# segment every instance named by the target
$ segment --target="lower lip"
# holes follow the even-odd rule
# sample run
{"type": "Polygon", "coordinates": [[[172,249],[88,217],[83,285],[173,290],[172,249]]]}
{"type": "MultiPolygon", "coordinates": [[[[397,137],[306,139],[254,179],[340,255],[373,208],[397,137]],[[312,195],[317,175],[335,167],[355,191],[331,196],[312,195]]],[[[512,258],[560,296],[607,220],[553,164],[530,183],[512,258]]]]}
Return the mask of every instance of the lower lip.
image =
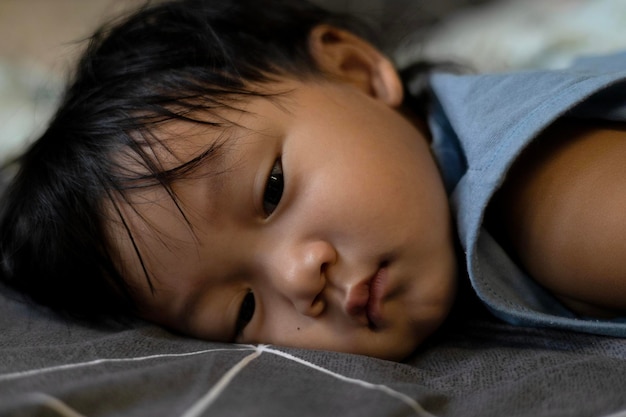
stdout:
{"type": "Polygon", "coordinates": [[[378,327],[382,324],[382,318],[381,309],[382,301],[387,285],[388,278],[387,269],[382,266],[372,280],[370,286],[370,296],[367,305],[367,315],[371,325],[374,329],[378,327]]]}

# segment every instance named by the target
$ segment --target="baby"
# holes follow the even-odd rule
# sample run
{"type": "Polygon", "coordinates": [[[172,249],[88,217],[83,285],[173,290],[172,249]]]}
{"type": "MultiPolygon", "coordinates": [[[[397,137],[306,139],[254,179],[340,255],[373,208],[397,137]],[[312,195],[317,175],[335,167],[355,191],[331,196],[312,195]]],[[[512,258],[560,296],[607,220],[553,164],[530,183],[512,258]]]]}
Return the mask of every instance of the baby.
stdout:
{"type": "MultiPolygon", "coordinates": [[[[217,341],[270,344],[358,353],[397,361],[407,356],[444,321],[454,301],[457,275],[467,275],[456,248],[458,239],[450,208],[452,202],[471,280],[482,299],[501,317],[524,324],[542,324],[541,317],[524,320],[528,303],[546,299],[564,320],[588,322],[579,316],[616,316],[626,307],[626,263],[617,254],[626,252],[624,202],[623,126],[562,121],[566,106],[539,125],[495,175],[483,170],[484,181],[493,185],[475,209],[465,206],[466,183],[482,171],[473,165],[477,155],[497,159],[505,141],[478,152],[464,142],[463,127],[447,98],[482,93],[472,89],[444,94],[458,80],[478,78],[441,74],[431,77],[431,86],[418,90],[410,84],[425,78],[431,67],[419,63],[403,71],[403,80],[391,62],[369,40],[360,23],[301,1],[181,0],[144,8],[126,20],[95,33],[50,127],[19,160],[19,170],[3,198],[0,219],[1,278],[5,283],[58,310],[93,319],[132,314],[192,336],[217,341]],[[497,301],[490,303],[485,281],[500,275],[520,288],[521,301],[509,310],[500,309],[497,301]],[[484,244],[489,246],[487,259],[506,259],[511,263],[481,282],[480,261],[484,244]],[[529,285],[551,290],[551,298],[527,294],[529,285]],[[476,232],[468,230],[466,217],[478,210],[476,232]],[[585,251],[601,244],[601,255],[585,251]]],[[[622,333],[624,327],[607,320],[608,333],[622,333]]],[[[471,106],[457,106],[460,112],[473,111],[471,106]]],[[[585,97],[602,89],[599,83],[585,97]]]]}

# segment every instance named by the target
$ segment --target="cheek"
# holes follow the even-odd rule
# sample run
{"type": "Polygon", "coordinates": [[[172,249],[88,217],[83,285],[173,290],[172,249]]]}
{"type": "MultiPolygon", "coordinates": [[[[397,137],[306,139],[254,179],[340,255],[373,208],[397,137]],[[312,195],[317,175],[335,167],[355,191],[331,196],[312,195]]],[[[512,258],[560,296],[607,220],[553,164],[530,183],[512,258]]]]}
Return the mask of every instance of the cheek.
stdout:
{"type": "Polygon", "coordinates": [[[345,336],[349,333],[337,323],[332,321],[328,316],[312,318],[297,314],[288,303],[281,300],[274,300],[271,304],[271,309],[266,309],[263,313],[263,326],[255,336],[255,342],[299,348],[345,351],[347,346],[345,336]]]}
{"type": "Polygon", "coordinates": [[[287,311],[280,312],[276,311],[265,323],[262,333],[257,335],[257,342],[274,345],[297,348],[323,350],[366,355],[391,360],[401,360],[409,354],[416,348],[423,338],[407,320],[401,320],[394,326],[382,331],[374,332],[365,327],[346,327],[328,318],[312,320],[296,316],[287,311]]]}
{"type": "Polygon", "coordinates": [[[308,329],[304,328],[275,344],[290,347],[348,353],[364,355],[389,360],[400,360],[404,358],[417,348],[421,339],[417,339],[413,334],[401,333],[395,334],[391,332],[374,333],[366,329],[349,332],[336,332],[314,327],[308,329]]]}

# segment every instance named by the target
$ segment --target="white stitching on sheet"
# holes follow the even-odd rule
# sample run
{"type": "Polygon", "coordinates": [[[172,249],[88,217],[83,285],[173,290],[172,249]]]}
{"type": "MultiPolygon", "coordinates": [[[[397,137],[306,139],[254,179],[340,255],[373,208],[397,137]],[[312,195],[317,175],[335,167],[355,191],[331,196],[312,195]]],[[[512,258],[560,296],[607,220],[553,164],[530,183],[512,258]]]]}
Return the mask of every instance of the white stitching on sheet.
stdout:
{"type": "Polygon", "coordinates": [[[367,389],[371,389],[380,391],[403,402],[411,407],[418,416],[429,417],[436,417],[424,409],[417,401],[405,394],[395,390],[385,385],[379,384],[375,384],[362,380],[348,377],[337,373],[277,349],[270,348],[266,345],[259,345],[260,350],[274,354],[296,362],[349,383],[355,384],[367,389]]]}
{"type": "Polygon", "coordinates": [[[258,357],[262,354],[263,349],[258,349],[251,354],[245,357],[225,373],[213,387],[189,409],[180,417],[193,417],[200,416],[219,396],[238,373],[247,366],[250,362],[258,357]]]}
{"type": "MultiPolygon", "coordinates": [[[[214,386],[190,408],[180,417],[197,417],[210,407],[237,374],[242,370],[252,361],[266,352],[279,356],[316,370],[345,382],[358,385],[364,388],[376,390],[384,393],[407,404],[419,417],[436,417],[427,411],[414,399],[403,393],[381,384],[374,384],[366,381],[345,376],[277,349],[272,348],[267,345],[240,345],[240,348],[228,349],[214,349],[176,354],[161,354],[131,358],[123,358],[101,359],[86,362],[62,365],[0,375],[0,381],[26,377],[43,373],[59,371],[106,363],[139,361],[171,357],[182,357],[222,351],[238,351],[255,350],[251,354],[246,356],[226,372],[214,386]]],[[[58,412],[64,417],[84,417],[56,398],[42,393],[27,394],[52,409],[58,412]]],[[[605,417],[626,417],[626,414],[617,414],[605,417]]]]}
{"type": "Polygon", "coordinates": [[[605,415],[604,417],[626,417],[626,410],[622,410],[615,413],[613,413],[609,415],[605,415]]]}
{"type": "Polygon", "coordinates": [[[60,371],[88,366],[98,365],[103,363],[130,362],[164,358],[171,357],[181,357],[197,355],[214,352],[225,351],[242,351],[254,349],[256,347],[249,345],[245,345],[246,347],[234,349],[221,348],[219,349],[213,349],[177,354],[159,354],[140,357],[128,358],[106,358],[85,362],[74,363],[36,369],[11,373],[0,375],[0,382],[8,380],[26,377],[44,373],[60,371]]]}
{"type": "Polygon", "coordinates": [[[56,412],[60,415],[64,417],[86,417],[82,414],[81,414],[64,403],[58,399],[54,397],[44,393],[34,392],[36,393],[30,393],[25,396],[27,399],[31,400],[31,404],[33,403],[37,404],[41,404],[56,412]]]}

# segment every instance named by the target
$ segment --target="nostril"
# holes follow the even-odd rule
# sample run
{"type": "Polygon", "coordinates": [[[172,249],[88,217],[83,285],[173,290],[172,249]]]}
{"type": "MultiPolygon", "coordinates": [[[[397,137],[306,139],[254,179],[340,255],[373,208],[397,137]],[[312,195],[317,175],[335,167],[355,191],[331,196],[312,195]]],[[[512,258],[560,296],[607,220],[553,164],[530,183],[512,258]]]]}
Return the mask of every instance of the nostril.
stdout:
{"type": "Polygon", "coordinates": [[[317,294],[313,300],[312,305],[314,305],[321,301],[321,293],[319,294],[317,294]]]}
{"type": "Polygon", "coordinates": [[[326,307],[326,303],[322,297],[319,293],[314,299],[310,306],[309,313],[309,315],[314,317],[319,315],[323,313],[326,307]]]}
{"type": "Polygon", "coordinates": [[[329,267],[329,263],[328,262],[324,262],[323,264],[322,262],[320,269],[320,273],[324,276],[325,276],[329,267]]]}

